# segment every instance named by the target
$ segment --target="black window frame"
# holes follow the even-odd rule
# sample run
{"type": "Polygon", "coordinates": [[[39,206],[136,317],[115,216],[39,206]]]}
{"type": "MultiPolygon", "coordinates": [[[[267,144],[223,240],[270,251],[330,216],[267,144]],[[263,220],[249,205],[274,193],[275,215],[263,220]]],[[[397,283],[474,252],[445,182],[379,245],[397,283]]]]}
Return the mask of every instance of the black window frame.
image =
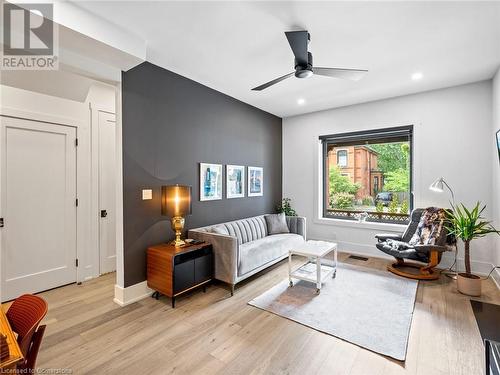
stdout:
{"type": "Polygon", "coordinates": [[[329,174],[327,167],[328,149],[330,145],[336,147],[357,146],[375,141],[378,143],[403,142],[408,142],[410,148],[409,153],[410,165],[409,188],[409,211],[408,215],[400,214],[386,214],[374,213],[366,219],[366,222],[400,224],[407,224],[409,221],[409,217],[414,205],[413,182],[413,148],[414,125],[404,125],[406,126],[391,127],[368,130],[326,135],[319,136],[322,146],[322,155],[323,159],[322,166],[322,180],[323,185],[322,192],[322,218],[327,219],[338,219],[350,221],[355,221],[358,219],[353,216],[358,212],[349,213],[347,209],[343,215],[334,215],[328,214],[328,199],[327,195],[329,174]],[[394,219],[387,218],[392,216],[394,219]],[[377,219],[372,218],[377,216],[377,219]]]}

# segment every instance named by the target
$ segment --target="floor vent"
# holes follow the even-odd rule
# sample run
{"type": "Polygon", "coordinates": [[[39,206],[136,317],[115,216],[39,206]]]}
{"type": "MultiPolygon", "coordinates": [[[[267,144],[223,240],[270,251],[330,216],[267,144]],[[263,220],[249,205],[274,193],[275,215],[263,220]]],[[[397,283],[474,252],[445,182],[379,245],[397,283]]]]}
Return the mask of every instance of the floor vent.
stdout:
{"type": "Polygon", "coordinates": [[[351,255],[347,258],[363,261],[368,261],[368,258],[360,256],[355,255],[351,255]]]}

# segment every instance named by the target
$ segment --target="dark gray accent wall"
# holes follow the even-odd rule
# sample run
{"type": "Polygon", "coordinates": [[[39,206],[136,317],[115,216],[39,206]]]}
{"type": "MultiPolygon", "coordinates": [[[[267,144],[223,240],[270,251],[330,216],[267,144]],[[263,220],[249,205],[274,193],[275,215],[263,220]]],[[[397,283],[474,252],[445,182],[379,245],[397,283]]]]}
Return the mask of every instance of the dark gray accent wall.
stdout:
{"type": "Polygon", "coordinates": [[[125,287],[146,280],[146,250],[148,246],[171,240],[173,235],[168,218],[161,216],[160,197],[161,185],[184,184],[193,186],[192,215],[186,218],[186,229],[272,212],[281,199],[282,189],[282,119],[174,73],[146,62],[122,74],[124,227],[124,261],[125,287]],[[225,166],[223,200],[203,202],[199,200],[199,162],[264,167],[264,197],[225,199],[225,166]],[[153,200],[142,201],[142,189],[153,188],[153,200]]]}

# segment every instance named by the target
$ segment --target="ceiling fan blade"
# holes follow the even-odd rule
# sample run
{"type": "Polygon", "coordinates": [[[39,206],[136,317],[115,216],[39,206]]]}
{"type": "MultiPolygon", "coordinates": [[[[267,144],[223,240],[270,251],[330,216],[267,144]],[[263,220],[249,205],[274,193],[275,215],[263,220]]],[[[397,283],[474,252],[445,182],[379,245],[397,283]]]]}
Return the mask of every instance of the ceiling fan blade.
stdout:
{"type": "Polygon", "coordinates": [[[313,73],[319,75],[349,80],[356,81],[360,80],[369,70],[353,69],[335,68],[313,67],[313,73]]]}
{"type": "Polygon", "coordinates": [[[308,31],[292,31],[288,32],[285,32],[287,38],[291,48],[295,56],[297,64],[304,66],[307,66],[308,60],[307,46],[308,46],[309,35],[308,31]]]}
{"type": "Polygon", "coordinates": [[[292,72],[280,77],[261,85],[256,87],[251,90],[255,91],[260,91],[269,87],[286,79],[294,75],[294,72],[292,72]]]}

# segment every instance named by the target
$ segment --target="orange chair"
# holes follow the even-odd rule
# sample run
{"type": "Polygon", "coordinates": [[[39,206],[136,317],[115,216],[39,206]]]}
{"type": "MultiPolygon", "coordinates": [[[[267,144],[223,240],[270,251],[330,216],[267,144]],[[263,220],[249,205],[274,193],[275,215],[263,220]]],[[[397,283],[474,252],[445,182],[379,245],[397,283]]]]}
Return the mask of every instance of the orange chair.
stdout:
{"type": "Polygon", "coordinates": [[[17,298],[11,305],[6,314],[13,331],[18,335],[17,340],[24,357],[25,361],[17,366],[18,369],[26,369],[34,372],[36,360],[46,325],[39,326],[39,324],[46,314],[48,309],[48,305],[46,301],[40,297],[28,293],[17,298]]]}

